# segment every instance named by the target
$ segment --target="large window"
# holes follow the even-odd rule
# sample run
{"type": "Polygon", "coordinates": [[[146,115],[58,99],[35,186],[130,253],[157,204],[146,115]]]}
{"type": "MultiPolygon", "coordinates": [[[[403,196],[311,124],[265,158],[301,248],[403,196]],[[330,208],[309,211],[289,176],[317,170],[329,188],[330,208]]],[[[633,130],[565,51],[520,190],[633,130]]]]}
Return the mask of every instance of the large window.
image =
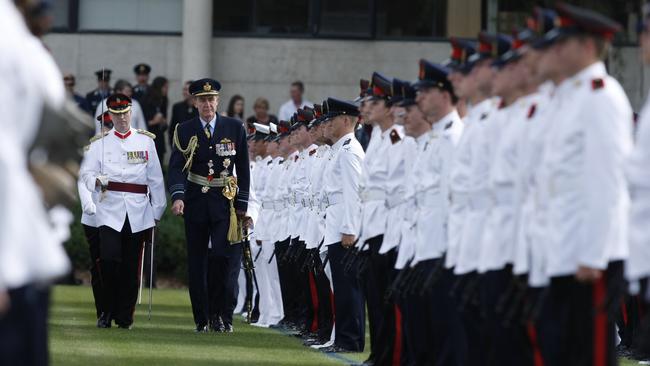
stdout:
{"type": "Polygon", "coordinates": [[[384,0],[379,0],[377,3],[377,36],[390,38],[411,37],[441,37],[446,35],[446,1],[414,0],[404,0],[400,1],[384,0]]]}
{"type": "Polygon", "coordinates": [[[371,22],[371,5],[373,2],[369,0],[320,0],[320,20],[318,28],[318,34],[325,36],[340,36],[369,37],[372,35],[371,22]]]}
{"type": "MultiPolygon", "coordinates": [[[[610,0],[606,1],[598,0],[565,0],[565,2],[579,6],[591,9],[606,15],[620,23],[623,27],[623,31],[617,35],[616,41],[624,43],[636,42],[637,38],[636,31],[636,26],[640,18],[640,1],[636,0],[610,0]]],[[[536,5],[552,8],[555,3],[555,0],[498,0],[497,29],[502,32],[510,32],[514,27],[522,25],[529,14],[536,5]]]]}
{"type": "Polygon", "coordinates": [[[448,0],[404,0],[400,1],[386,0],[242,0],[225,6],[219,1],[214,1],[214,30],[216,35],[225,35],[234,34],[263,36],[268,35],[277,35],[346,38],[425,38],[444,37],[446,33],[446,5],[448,0]]]}

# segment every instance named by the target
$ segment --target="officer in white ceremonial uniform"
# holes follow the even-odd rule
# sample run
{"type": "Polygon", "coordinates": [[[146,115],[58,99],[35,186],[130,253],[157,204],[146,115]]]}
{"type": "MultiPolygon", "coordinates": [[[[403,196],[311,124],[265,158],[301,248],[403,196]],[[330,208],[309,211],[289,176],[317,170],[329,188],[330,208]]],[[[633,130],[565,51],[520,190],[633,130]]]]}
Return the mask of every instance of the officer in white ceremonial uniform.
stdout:
{"type": "Polygon", "coordinates": [[[384,295],[391,282],[390,270],[394,265],[394,258],[379,254],[387,224],[386,193],[386,182],[388,175],[388,159],[387,150],[389,146],[399,141],[391,111],[392,80],[375,71],[371,78],[370,87],[364,100],[365,115],[366,123],[372,123],[375,128],[364,158],[361,183],[362,215],[361,233],[357,247],[362,249],[360,263],[367,269],[363,272],[364,290],[367,304],[371,351],[367,363],[382,362],[380,358],[389,356],[393,347],[392,337],[395,320],[393,305],[384,301],[384,295]]]}
{"type": "MultiPolygon", "coordinates": [[[[629,235],[630,254],[626,266],[626,277],[631,283],[630,293],[638,295],[639,300],[647,307],[650,302],[650,296],[648,296],[648,279],[650,275],[650,249],[648,245],[650,237],[647,230],[650,210],[650,176],[647,169],[650,155],[650,96],[647,98],[639,116],[635,136],[635,146],[627,162],[626,171],[632,201],[630,210],[629,235]]],[[[647,314],[641,313],[639,322],[641,330],[633,329],[637,345],[640,358],[646,360],[650,359],[650,351],[647,340],[650,333],[650,325],[647,314]]],[[[646,3],[643,9],[644,13],[644,18],[640,32],[641,59],[645,65],[650,64],[650,30],[649,26],[650,6],[646,3]]]]}
{"type": "Polygon", "coordinates": [[[332,146],[333,154],[331,162],[324,173],[324,191],[327,204],[324,243],[327,247],[332,274],[335,306],[336,332],[335,343],[328,351],[362,352],[365,344],[365,314],[364,303],[360,284],[357,278],[357,267],[346,272],[342,260],[346,251],[353,246],[359,234],[361,217],[361,202],[359,194],[359,186],[362,163],[365,155],[361,146],[354,136],[354,131],[359,113],[358,108],[353,104],[333,98],[327,98],[328,135],[335,142],[332,146]]]}
{"type": "Polygon", "coordinates": [[[277,126],[272,123],[269,127],[269,134],[265,139],[267,156],[258,163],[266,166],[260,187],[260,200],[262,204],[259,221],[256,227],[256,238],[263,251],[256,262],[256,266],[265,267],[266,278],[257,280],[265,284],[259,284],[265,291],[260,299],[260,320],[253,325],[265,327],[277,324],[284,317],[282,297],[276,259],[274,252],[277,238],[274,234],[274,229],[279,219],[276,215],[274,193],[277,188],[278,174],[281,170],[283,158],[277,140],[277,126]]]}
{"type": "MultiPolygon", "coordinates": [[[[627,163],[626,170],[632,200],[630,213],[629,236],[630,255],[626,265],[626,275],[629,281],[641,281],[640,295],[643,301],[648,304],[650,300],[647,295],[648,281],[650,274],[650,235],[647,229],[650,209],[650,176],[647,168],[650,157],[650,95],[644,105],[639,116],[635,137],[635,146],[627,163]]],[[[650,30],[648,22],[650,12],[650,8],[647,4],[644,8],[644,20],[640,38],[643,64],[650,64],[650,30]]]]}
{"type": "Polygon", "coordinates": [[[464,76],[454,73],[451,79],[460,78],[454,84],[460,84],[458,89],[460,96],[467,99],[471,104],[465,120],[465,131],[458,143],[451,169],[450,185],[452,201],[449,222],[450,257],[446,264],[449,269],[453,265],[455,277],[451,292],[461,314],[467,347],[476,351],[468,353],[468,360],[470,364],[483,362],[486,358],[483,338],[480,333],[482,320],[477,302],[479,286],[478,272],[480,248],[484,222],[490,198],[486,194],[489,163],[487,146],[489,146],[490,122],[493,112],[497,107],[498,101],[492,98],[492,83],[495,72],[491,65],[493,59],[507,52],[510,46],[509,37],[482,32],[479,36],[478,48],[459,69],[464,76]]]}
{"type": "Polygon", "coordinates": [[[312,334],[317,331],[315,319],[318,309],[313,300],[317,295],[315,286],[312,286],[314,280],[312,275],[304,269],[304,264],[308,256],[307,245],[305,238],[308,225],[309,190],[309,177],[310,165],[313,160],[309,154],[318,147],[313,143],[311,135],[308,130],[308,126],[313,118],[313,109],[307,107],[298,109],[293,119],[291,128],[290,141],[299,152],[297,160],[294,160],[294,167],[290,182],[291,196],[294,206],[291,213],[292,217],[290,223],[294,228],[295,236],[292,240],[291,268],[298,283],[299,296],[299,308],[302,324],[299,324],[304,334],[312,334]]]}
{"type": "Polygon", "coordinates": [[[633,116],[630,104],[620,84],[608,74],[601,59],[614,34],[622,28],[617,23],[595,12],[560,3],[556,8],[560,18],[555,27],[544,36],[553,43],[549,52],[553,53],[560,71],[567,77],[559,88],[566,87],[569,97],[560,99],[548,117],[552,125],[545,141],[540,185],[544,187],[548,218],[546,270],[551,279],[548,295],[544,304],[552,315],[546,321],[545,326],[551,328],[546,339],[539,338],[546,346],[542,349],[545,362],[551,364],[585,362],[612,365],[616,364],[613,314],[619,306],[624,285],[623,274],[623,261],[628,257],[627,234],[629,199],[623,168],[632,148],[631,129],[633,116]]]}
{"type": "Polygon", "coordinates": [[[278,134],[277,139],[279,143],[279,149],[283,157],[277,171],[277,180],[273,180],[277,187],[273,195],[275,214],[274,218],[275,226],[274,234],[275,240],[275,259],[278,265],[278,270],[281,288],[284,317],[280,324],[292,327],[297,325],[298,319],[296,308],[295,283],[296,279],[292,276],[292,272],[288,262],[288,253],[291,240],[292,230],[289,225],[293,201],[289,197],[288,188],[293,167],[292,166],[298,156],[298,152],[289,140],[290,130],[290,123],[287,121],[280,121],[278,125],[278,134]]]}
{"type": "Polygon", "coordinates": [[[100,271],[102,279],[102,314],[98,322],[98,327],[109,328],[113,319],[120,328],[130,328],[133,322],[133,313],[138,291],[138,261],[143,242],[162,215],[166,206],[166,199],[161,167],[158,160],[152,135],[146,131],[131,129],[130,124],[130,98],[121,94],[113,94],[108,101],[108,108],[114,124],[114,129],[104,134],[103,137],[92,142],[85,156],[80,175],[87,189],[100,192],[95,212],[100,238],[100,271]]]}
{"type": "Polygon", "coordinates": [[[524,346],[528,341],[525,329],[514,314],[520,308],[526,289],[525,281],[513,276],[512,268],[515,260],[522,186],[519,174],[521,154],[519,148],[527,126],[524,122],[529,111],[528,91],[526,82],[529,71],[521,61],[518,49],[522,43],[519,39],[515,39],[511,49],[492,64],[499,70],[493,82],[493,93],[501,99],[499,109],[493,113],[490,130],[488,192],[491,198],[482,236],[478,269],[482,276],[481,287],[485,289],[482,293],[481,301],[486,315],[485,328],[488,333],[496,335],[490,343],[489,362],[494,364],[513,365],[525,364],[529,357],[524,346]],[[512,344],[518,345],[513,351],[512,344]]]}
{"type": "MultiPolygon", "coordinates": [[[[435,359],[444,364],[452,364],[460,362],[455,358],[464,356],[456,348],[460,320],[456,315],[447,296],[439,296],[450,291],[450,279],[441,276],[444,268],[444,255],[447,250],[447,222],[449,207],[449,172],[454,149],[463,131],[463,125],[455,107],[457,99],[448,77],[450,70],[443,66],[420,59],[420,69],[418,81],[414,85],[417,91],[417,107],[432,128],[427,132],[428,138],[423,145],[419,145],[414,164],[418,168],[414,169],[409,183],[413,185],[416,206],[415,223],[416,245],[412,265],[415,269],[414,281],[419,281],[422,286],[427,286],[420,293],[424,295],[420,303],[423,307],[416,307],[416,315],[421,315],[425,321],[419,322],[409,343],[414,347],[414,357],[418,364],[431,362],[435,359]],[[439,277],[434,281],[426,281],[432,277],[439,277]],[[429,338],[429,345],[421,341],[429,338]]],[[[409,110],[409,118],[419,117],[412,106],[409,110]]]]}
{"type": "Polygon", "coordinates": [[[57,235],[42,201],[39,188],[28,170],[28,150],[37,133],[44,104],[56,109],[61,108],[66,97],[61,75],[51,55],[39,40],[30,33],[23,18],[12,1],[2,0],[0,4],[0,12],[3,16],[0,29],[4,35],[0,43],[7,51],[0,60],[0,103],[4,115],[0,122],[3,132],[0,138],[0,183],[3,187],[0,197],[0,207],[3,213],[0,218],[0,364],[15,365],[48,365],[47,319],[49,298],[48,284],[69,271],[69,262],[61,244],[66,239],[57,235]]]}
{"type": "MultiPolygon", "coordinates": [[[[99,198],[99,193],[95,191],[90,191],[85,185],[81,177],[77,183],[78,193],[82,211],[81,222],[89,248],[90,260],[91,285],[95,302],[97,319],[99,319],[102,312],[101,308],[102,304],[101,297],[101,278],[98,265],[99,261],[99,232],[96,217],[96,204],[99,198]]],[[[102,132],[107,132],[113,128],[113,124],[109,113],[107,110],[103,115],[97,117],[98,125],[101,125],[102,132]]],[[[92,138],[91,142],[104,136],[100,134],[92,138]]]]}

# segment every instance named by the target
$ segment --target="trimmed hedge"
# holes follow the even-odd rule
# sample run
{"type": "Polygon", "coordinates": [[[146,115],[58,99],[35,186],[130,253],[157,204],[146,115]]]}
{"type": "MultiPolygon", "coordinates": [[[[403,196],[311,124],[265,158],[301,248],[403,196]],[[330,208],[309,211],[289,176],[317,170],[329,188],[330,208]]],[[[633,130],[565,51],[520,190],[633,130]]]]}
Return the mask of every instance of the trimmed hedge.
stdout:
{"type": "MultiPolygon", "coordinates": [[[[168,196],[168,206],[160,222],[156,233],[155,254],[154,260],[157,270],[158,276],[172,277],[177,280],[185,284],[187,283],[187,268],[185,238],[183,218],[174,216],[169,209],[171,206],[168,196]]],[[[88,270],[90,267],[90,260],[88,247],[80,220],[81,216],[81,209],[79,204],[73,210],[75,221],[71,227],[71,237],[64,245],[75,270],[88,270]]]]}

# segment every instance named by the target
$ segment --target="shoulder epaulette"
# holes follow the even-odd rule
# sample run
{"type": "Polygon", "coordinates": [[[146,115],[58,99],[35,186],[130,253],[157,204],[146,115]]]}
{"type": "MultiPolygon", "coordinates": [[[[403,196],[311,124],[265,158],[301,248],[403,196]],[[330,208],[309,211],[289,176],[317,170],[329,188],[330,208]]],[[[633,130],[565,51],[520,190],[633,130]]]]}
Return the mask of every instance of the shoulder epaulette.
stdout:
{"type": "Polygon", "coordinates": [[[155,134],[152,133],[148,131],[141,129],[139,129],[135,130],[139,133],[149,137],[153,139],[155,139],[156,138],[155,134]]]}
{"type": "Polygon", "coordinates": [[[107,135],[108,135],[109,132],[107,131],[102,134],[98,134],[90,138],[89,142],[92,144],[94,142],[98,140],[107,135]]]}
{"type": "Polygon", "coordinates": [[[98,134],[94,136],[89,139],[89,144],[84,147],[84,150],[87,151],[89,150],[91,144],[96,141],[102,138],[107,135],[108,135],[109,132],[107,131],[102,134],[98,134]]]}
{"type": "Polygon", "coordinates": [[[591,85],[592,85],[592,89],[595,90],[602,89],[604,86],[604,80],[601,78],[595,78],[597,79],[593,79],[591,85]]]}
{"type": "Polygon", "coordinates": [[[401,141],[401,137],[400,137],[398,132],[397,131],[393,129],[390,134],[391,143],[394,144],[395,144],[400,141],[401,141]]]}

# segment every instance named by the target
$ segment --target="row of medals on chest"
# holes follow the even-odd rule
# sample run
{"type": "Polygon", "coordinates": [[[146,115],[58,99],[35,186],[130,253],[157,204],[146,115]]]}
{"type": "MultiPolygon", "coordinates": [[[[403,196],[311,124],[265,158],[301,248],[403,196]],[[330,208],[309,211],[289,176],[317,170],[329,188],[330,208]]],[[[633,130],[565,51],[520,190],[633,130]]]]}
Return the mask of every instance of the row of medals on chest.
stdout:
{"type": "MultiPolygon", "coordinates": [[[[224,170],[220,172],[220,177],[224,180],[227,176],[228,178],[229,173],[228,169],[231,163],[231,161],[228,157],[223,160],[223,164],[224,170]]],[[[209,183],[213,180],[215,172],[214,168],[214,164],[213,160],[209,160],[207,164],[208,168],[208,174],[207,179],[209,183]]],[[[202,187],[201,191],[206,194],[209,190],[211,188],[207,185],[202,187]]]]}

